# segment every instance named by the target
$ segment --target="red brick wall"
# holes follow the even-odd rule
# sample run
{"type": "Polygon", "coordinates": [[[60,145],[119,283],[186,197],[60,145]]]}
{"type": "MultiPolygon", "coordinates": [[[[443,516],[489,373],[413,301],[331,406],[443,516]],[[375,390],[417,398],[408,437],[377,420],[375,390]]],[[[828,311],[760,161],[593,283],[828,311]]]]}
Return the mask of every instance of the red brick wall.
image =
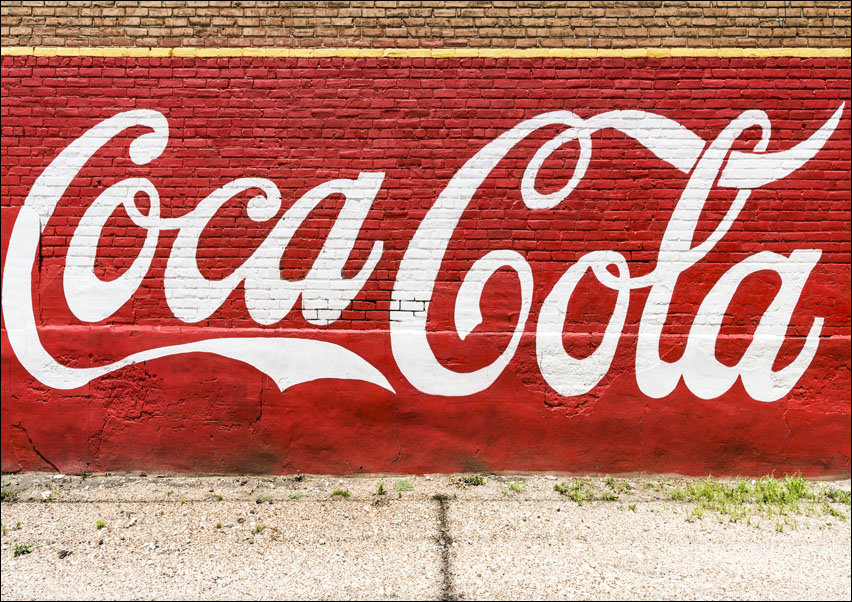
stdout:
{"type": "Polygon", "coordinates": [[[274,5],[270,3],[17,3],[3,4],[2,139],[0,154],[3,270],[2,403],[2,470],[158,470],[358,473],[508,470],[714,474],[848,474],[850,452],[850,59],[846,51],[812,49],[848,48],[848,5],[786,2],[688,6],[672,3],[503,3],[274,5]],[[246,57],[61,56],[57,51],[11,50],[12,46],[452,46],[587,47],[585,28],[609,31],[593,47],[780,47],[788,56],[675,56],[383,57],[246,57]]]}

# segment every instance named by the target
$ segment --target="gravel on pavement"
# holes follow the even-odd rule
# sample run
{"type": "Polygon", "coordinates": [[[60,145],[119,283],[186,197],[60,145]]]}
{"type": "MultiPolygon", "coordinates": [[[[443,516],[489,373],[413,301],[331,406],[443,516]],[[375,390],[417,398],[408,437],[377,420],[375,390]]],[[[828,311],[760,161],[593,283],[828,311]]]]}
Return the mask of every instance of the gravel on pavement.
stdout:
{"type": "MultiPolygon", "coordinates": [[[[850,506],[844,502],[827,503],[785,515],[759,513],[736,520],[726,513],[697,511],[694,503],[673,500],[672,492],[694,481],[679,477],[578,478],[549,475],[482,475],[482,485],[469,475],[337,477],[321,476],[190,476],[127,474],[89,476],[27,473],[3,476],[2,599],[650,599],[850,599],[850,506]],[[556,483],[583,483],[591,499],[576,499],[553,490],[556,483]]],[[[816,487],[850,488],[850,480],[811,483],[816,487]]]]}

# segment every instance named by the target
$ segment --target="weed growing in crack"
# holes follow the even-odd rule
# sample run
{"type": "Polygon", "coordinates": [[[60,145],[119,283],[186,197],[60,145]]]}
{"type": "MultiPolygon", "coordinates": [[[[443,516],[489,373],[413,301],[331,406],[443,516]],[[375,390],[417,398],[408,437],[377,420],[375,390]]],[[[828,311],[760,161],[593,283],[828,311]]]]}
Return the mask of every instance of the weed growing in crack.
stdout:
{"type": "Polygon", "coordinates": [[[517,481],[510,481],[507,486],[508,490],[517,493],[522,493],[524,489],[524,483],[517,481]]]}
{"type": "Polygon", "coordinates": [[[97,520],[95,524],[96,528],[96,529],[100,530],[106,527],[106,525],[105,521],[101,520],[97,520]]]}
{"type": "Polygon", "coordinates": [[[347,490],[343,489],[334,489],[331,493],[332,496],[339,497],[344,499],[348,499],[351,495],[347,490]]]}

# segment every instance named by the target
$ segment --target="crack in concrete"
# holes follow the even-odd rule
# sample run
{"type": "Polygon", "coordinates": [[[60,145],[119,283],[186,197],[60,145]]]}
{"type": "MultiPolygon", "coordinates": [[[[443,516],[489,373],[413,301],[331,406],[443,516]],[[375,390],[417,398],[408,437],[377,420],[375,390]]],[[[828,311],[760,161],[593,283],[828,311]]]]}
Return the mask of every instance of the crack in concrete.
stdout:
{"type": "Polygon", "coordinates": [[[450,556],[450,547],[453,542],[449,532],[447,521],[448,496],[439,494],[432,497],[438,504],[439,533],[436,539],[441,557],[441,588],[439,600],[443,600],[450,601],[459,599],[454,592],[451,569],[450,556]]]}

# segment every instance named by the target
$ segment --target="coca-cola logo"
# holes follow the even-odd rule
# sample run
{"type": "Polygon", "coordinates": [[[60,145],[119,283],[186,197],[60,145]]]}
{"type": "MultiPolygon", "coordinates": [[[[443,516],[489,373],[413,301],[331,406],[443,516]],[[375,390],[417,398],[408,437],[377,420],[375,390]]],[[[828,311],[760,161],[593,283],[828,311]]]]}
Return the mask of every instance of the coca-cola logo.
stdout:
{"type": "MultiPolygon", "coordinates": [[[[720,276],[697,309],[683,356],[673,363],[660,358],[659,343],[678,275],[700,262],[727,233],[754,190],[792,174],[817,154],[835,130],[846,105],[841,105],[817,131],[790,149],[766,153],[772,127],[765,112],[758,110],[744,111],[709,142],[667,117],[643,111],[607,111],[584,120],[570,111],[549,112],[517,124],[472,155],[443,189],[411,238],[398,269],[392,291],[389,328],[392,354],[402,375],[422,393],[463,397],[489,388],[512,360],[530,318],[535,278],[523,254],[511,248],[490,251],[476,261],[463,280],[455,302],[455,330],[463,340],[481,321],[480,305],[485,284],[500,268],[514,270],[520,285],[520,312],[509,342],[494,362],[471,372],[456,372],[437,360],[427,340],[427,316],[437,278],[451,238],[474,194],[499,162],[522,140],[545,127],[560,126],[562,132],[541,146],[526,166],[520,186],[524,204],[531,209],[553,209],[568,197],[583,178],[594,149],[591,136],[602,129],[616,129],[689,178],[666,228],[652,272],[631,277],[629,264],[619,249],[590,251],[566,269],[546,297],[535,320],[536,356],[540,372],[551,389],[566,397],[590,392],[609,370],[622,333],[633,289],[648,289],[639,327],[635,363],[636,384],[645,395],[656,398],[668,395],[682,378],[692,394],[707,399],[720,396],[740,378],[749,396],[759,401],[776,401],[788,393],[809,366],[817,350],[824,319],[814,319],[798,357],[781,370],[772,369],[805,283],[821,256],[820,249],[794,249],[788,256],[763,250],[741,260],[720,276]],[[726,307],[744,278],[763,269],[777,273],[782,284],[759,321],[747,351],[733,367],[718,362],[714,351],[726,307]],[[566,352],[561,339],[567,305],[579,281],[588,272],[618,296],[600,344],[590,356],[577,359],[566,352]],[[563,189],[544,195],[535,189],[536,174],[550,155],[569,142],[576,142],[581,152],[563,189]],[[692,239],[703,207],[713,187],[736,190],[735,200],[710,235],[698,244],[692,239]],[[762,136],[752,152],[732,151],[732,145],[747,128],[758,128],[762,136]]],[[[343,268],[357,241],[362,223],[384,181],[384,172],[361,172],[357,178],[330,180],[304,193],[280,217],[263,243],[232,273],[219,281],[206,278],[198,268],[197,251],[201,232],[223,204],[247,190],[261,190],[247,205],[248,218],[258,223],[271,222],[283,204],[277,184],[262,178],[238,178],[209,193],[192,211],[180,217],[161,217],[159,191],[147,178],[127,178],[102,191],[78,222],[68,247],[63,276],[64,297],[72,314],[85,323],[107,320],[133,296],[148,271],[162,232],[175,232],[164,277],[165,301],[175,318],[185,323],[200,322],[215,312],[240,284],[244,287],[246,308],[253,321],[265,326],[282,320],[300,300],[303,317],[312,325],[333,325],[371,276],[383,252],[383,242],[375,241],[363,266],[353,277],[344,277],[343,268]],[[297,281],[281,279],[278,262],[297,229],[314,207],[331,194],[342,194],[346,200],[307,276],[297,281]],[[98,277],[93,267],[104,223],[119,205],[146,235],[131,267],[109,282],[98,277]],[[144,213],[135,205],[138,192],[148,197],[149,207],[144,213]]],[[[247,363],[272,378],[280,389],[321,378],[358,379],[393,391],[385,374],[354,350],[332,342],[292,336],[210,338],[190,343],[151,348],[105,365],[80,368],[63,365],[48,353],[40,341],[34,310],[32,273],[45,227],[75,176],[106,143],[128,129],[140,126],[152,130],[134,139],[128,151],[134,164],[147,165],[164,153],[170,132],[166,117],[154,110],[132,110],[101,121],[64,149],[36,180],[20,210],[9,241],[3,278],[2,307],[10,345],[24,368],[44,385],[71,390],[120,368],[148,360],[192,352],[205,352],[247,363]]]]}

